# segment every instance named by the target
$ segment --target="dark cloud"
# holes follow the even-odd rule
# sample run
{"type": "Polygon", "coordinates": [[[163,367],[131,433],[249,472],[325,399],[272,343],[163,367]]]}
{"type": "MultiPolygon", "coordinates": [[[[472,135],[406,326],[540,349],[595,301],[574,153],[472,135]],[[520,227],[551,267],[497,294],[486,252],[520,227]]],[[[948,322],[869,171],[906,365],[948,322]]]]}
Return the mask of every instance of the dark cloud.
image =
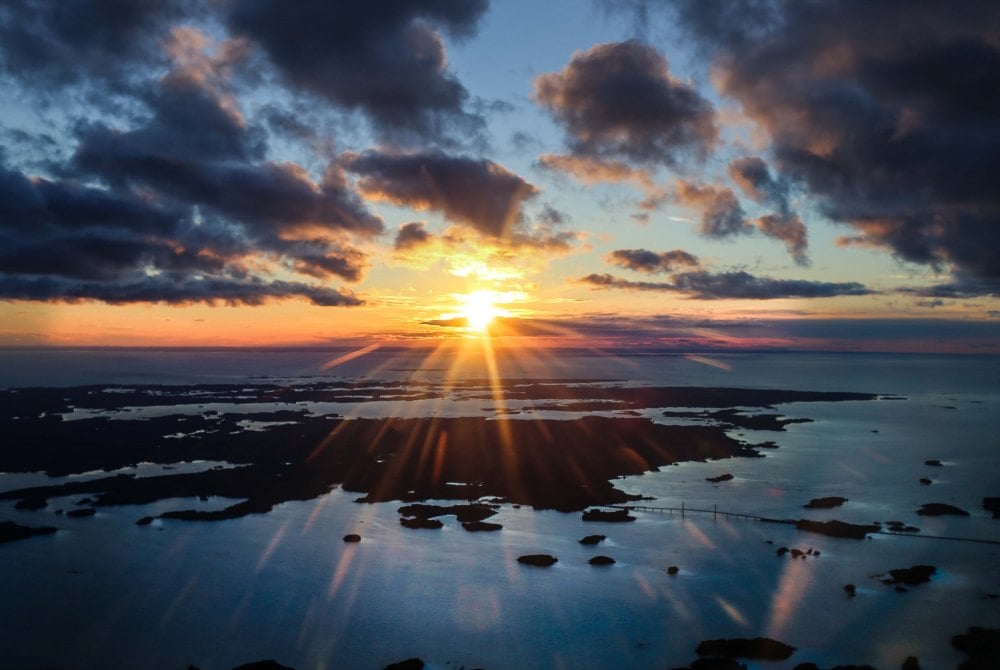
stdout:
{"type": "Polygon", "coordinates": [[[774,180],[765,161],[758,157],[744,157],[732,160],[727,168],[728,175],[741,190],[758,203],[769,204],[777,202],[786,204],[786,188],[774,180]]]}
{"type": "Polygon", "coordinates": [[[547,109],[565,129],[570,148],[578,155],[607,158],[621,157],[648,164],[678,165],[688,154],[703,159],[719,139],[712,106],[690,85],[673,77],[663,56],[650,46],[632,40],[620,43],[599,44],[576,54],[562,71],[540,75],[534,82],[536,100],[547,109]]]}
{"type": "Polygon", "coordinates": [[[241,278],[216,277],[199,279],[189,275],[148,277],[122,282],[88,282],[70,281],[51,276],[37,277],[11,276],[0,274],[0,297],[9,300],[77,302],[87,300],[96,300],[112,304],[147,303],[188,304],[201,302],[211,304],[242,305],[260,305],[274,299],[305,298],[314,304],[322,306],[357,306],[365,303],[352,294],[324,286],[277,280],[266,281],[257,277],[241,278]]]}
{"type": "Polygon", "coordinates": [[[245,121],[226,83],[237,48],[220,48],[211,56],[204,55],[205,36],[191,29],[173,30],[168,47],[177,63],[163,77],[134,91],[145,112],[125,130],[97,122],[76,124],[77,148],[68,163],[50,162],[49,171],[54,177],[31,177],[19,170],[0,165],[0,297],[17,299],[100,300],[115,303],[142,301],[177,303],[199,301],[247,305],[296,295],[323,305],[358,305],[359,299],[326,287],[274,279],[273,273],[282,269],[317,279],[360,280],[368,260],[347,242],[351,236],[369,237],[382,231],[382,221],[368,212],[338,167],[332,165],[318,182],[297,164],[267,161],[264,131],[245,121]]]}
{"type": "Polygon", "coordinates": [[[158,42],[167,35],[171,22],[181,16],[191,3],[186,0],[165,0],[153,2],[137,2],[130,0],[22,0],[0,4],[0,64],[24,85],[44,87],[74,83],[90,78],[115,79],[127,76],[137,63],[152,64],[165,61],[158,42]]]}
{"type": "Polygon", "coordinates": [[[522,220],[521,208],[524,202],[539,191],[519,176],[490,160],[448,155],[440,151],[398,154],[375,151],[342,156],[342,162],[347,170],[359,175],[358,188],[369,199],[385,201],[419,210],[440,210],[447,220],[465,225],[483,234],[496,238],[509,237],[522,220]]]}
{"type": "Polygon", "coordinates": [[[444,43],[435,26],[459,38],[472,35],[488,6],[487,0],[390,0],[376,3],[318,0],[304,0],[291,5],[281,0],[250,0],[231,3],[227,23],[236,34],[256,40],[289,83],[323,97],[340,106],[363,111],[380,130],[391,133],[409,133],[442,138],[456,124],[466,131],[479,129],[483,120],[463,110],[469,94],[459,80],[448,72],[444,43]]]}
{"type": "Polygon", "coordinates": [[[360,280],[365,266],[364,257],[360,252],[347,251],[342,253],[321,255],[301,254],[294,257],[293,266],[296,272],[322,279],[326,279],[336,276],[348,281],[355,282],[360,280]]]}
{"type": "Polygon", "coordinates": [[[939,2],[872,2],[853,0],[835,3],[677,0],[678,18],[699,40],[713,62],[715,80],[767,134],[780,176],[802,186],[829,218],[857,228],[857,239],[890,250],[902,260],[950,269],[969,287],[977,280],[1000,280],[1000,160],[1000,13],[992,0],[970,0],[959,7],[939,2]]]}
{"type": "Polygon", "coordinates": [[[947,298],[951,299],[968,298],[979,296],[987,296],[1000,297],[1000,281],[988,281],[968,279],[921,287],[902,287],[897,290],[902,293],[927,298],[947,298]]]}
{"type": "Polygon", "coordinates": [[[276,238],[283,229],[309,225],[333,232],[350,231],[365,234],[381,233],[382,222],[367,212],[348,188],[343,175],[332,166],[321,184],[316,184],[301,167],[293,164],[262,161],[265,148],[262,130],[247,123],[224,90],[218,88],[197,73],[178,68],[161,79],[147,98],[152,115],[139,127],[122,131],[98,123],[81,129],[72,168],[99,177],[116,189],[151,188],[162,196],[206,208],[256,231],[261,237],[276,238]]]}
{"type": "Polygon", "coordinates": [[[543,206],[541,213],[537,216],[542,222],[543,224],[551,227],[560,226],[568,223],[569,219],[568,215],[561,211],[556,209],[550,205],[547,204],[543,206]]]}
{"type": "Polygon", "coordinates": [[[772,213],[760,217],[754,221],[754,225],[766,236],[779,240],[785,243],[789,253],[798,265],[809,265],[807,253],[808,243],[805,225],[797,215],[792,214],[772,213]]]}
{"type": "Polygon", "coordinates": [[[406,250],[420,247],[426,244],[431,240],[432,235],[427,231],[424,222],[409,222],[400,226],[394,241],[394,248],[397,250],[406,250]]]}
{"type": "Polygon", "coordinates": [[[286,258],[296,272],[326,279],[333,275],[352,281],[359,279],[366,259],[359,253],[348,249],[336,253],[329,244],[306,240],[256,239],[236,221],[198,221],[191,203],[150,198],[148,192],[138,193],[84,186],[76,182],[29,178],[20,172],[0,166],[0,299],[39,300],[98,300],[116,304],[134,302],[260,304],[270,299],[302,297],[321,305],[360,305],[358,297],[323,286],[272,279],[265,273],[248,269],[258,263],[286,258]]]}
{"type": "Polygon", "coordinates": [[[718,239],[749,233],[752,229],[746,218],[746,214],[732,190],[726,187],[712,184],[701,184],[679,179],[675,184],[674,199],[681,204],[686,206],[700,208],[702,212],[699,231],[702,236],[718,239]]]}
{"type": "Polygon", "coordinates": [[[743,271],[723,272],[717,273],[703,270],[672,274],[669,282],[637,282],[621,279],[609,274],[590,274],[579,281],[595,288],[670,292],[683,294],[687,297],[704,300],[731,299],[751,299],[755,300],[789,298],[821,298],[825,297],[868,295],[874,293],[861,284],[855,282],[839,283],[778,279],[755,276],[743,271]]]}
{"type": "Polygon", "coordinates": [[[617,266],[636,271],[650,274],[674,271],[678,266],[697,267],[701,264],[696,256],[679,249],[659,253],[643,249],[622,249],[612,251],[608,256],[608,262],[617,266]]]}
{"type": "MultiPolygon", "coordinates": [[[[927,318],[771,318],[714,319],[663,314],[627,317],[619,313],[592,313],[551,318],[502,318],[490,326],[491,336],[513,335],[558,338],[585,342],[589,347],[598,342],[605,353],[619,346],[631,351],[646,349],[651,351],[685,353],[712,351],[780,350],[921,351],[930,348],[966,352],[987,348],[995,352],[1000,336],[1000,322],[987,320],[927,318]]],[[[464,318],[425,322],[441,327],[465,327],[464,318]]],[[[994,320],[1000,313],[988,313],[994,320]]],[[[691,365],[707,362],[695,359],[691,365]]]]}
{"type": "Polygon", "coordinates": [[[730,177],[748,196],[758,203],[775,207],[777,211],[759,218],[753,223],[764,235],[784,242],[790,254],[799,265],[808,265],[807,249],[808,245],[806,228],[798,215],[791,211],[789,204],[789,184],[784,180],[773,177],[766,163],[758,157],[744,157],[733,160],[729,165],[727,170],[730,177]]]}

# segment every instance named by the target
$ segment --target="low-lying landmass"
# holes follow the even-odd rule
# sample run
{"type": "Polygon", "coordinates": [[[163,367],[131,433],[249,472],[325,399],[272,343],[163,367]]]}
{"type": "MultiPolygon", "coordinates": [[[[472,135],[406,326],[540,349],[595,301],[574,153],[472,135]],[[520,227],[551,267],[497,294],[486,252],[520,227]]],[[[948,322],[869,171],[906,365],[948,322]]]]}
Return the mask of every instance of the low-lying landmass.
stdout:
{"type": "MultiPolygon", "coordinates": [[[[24,509],[41,509],[52,496],[91,495],[93,507],[149,503],[161,499],[217,496],[238,501],[221,510],[172,510],[161,517],[193,521],[213,521],[266,512],[284,501],[313,499],[338,486],[362,494],[361,501],[479,500],[485,496],[542,509],[577,511],[592,505],[622,504],[638,498],[616,488],[610,480],[684,461],[759,456],[757,449],[726,434],[738,414],[725,414],[726,425],[660,425],[647,418],[586,416],[572,421],[495,420],[489,417],[386,419],[346,419],[334,415],[309,413],[302,403],[424,399],[446,397],[496,399],[497,388],[473,382],[449,386],[343,382],[283,387],[268,385],[46,389],[4,390],[0,421],[8,438],[0,452],[0,471],[64,475],[97,470],[111,471],[144,462],[168,465],[196,460],[228,463],[234,466],[140,477],[124,474],[0,493],[24,509]],[[125,407],[210,405],[272,403],[273,409],[243,413],[213,410],[173,414],[160,412],[138,419],[92,412],[113,412],[125,407]],[[83,407],[88,418],[63,420],[83,407]],[[263,422],[266,428],[247,430],[245,422],[263,422]]],[[[670,407],[773,407],[776,403],[873,399],[869,394],[737,389],[621,387],[605,383],[506,382],[499,391],[509,400],[602,401],[629,408],[670,407]]]]}

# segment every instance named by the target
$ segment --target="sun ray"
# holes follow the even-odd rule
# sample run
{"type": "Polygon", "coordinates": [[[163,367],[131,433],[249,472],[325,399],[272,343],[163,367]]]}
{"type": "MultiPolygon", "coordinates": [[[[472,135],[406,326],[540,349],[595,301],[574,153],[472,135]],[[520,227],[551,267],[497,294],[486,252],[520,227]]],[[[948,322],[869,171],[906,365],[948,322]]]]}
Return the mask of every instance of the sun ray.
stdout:
{"type": "Polygon", "coordinates": [[[505,311],[497,307],[499,296],[495,291],[479,290],[460,296],[461,303],[460,314],[465,320],[466,326],[469,330],[479,333],[485,333],[496,317],[505,315],[505,311]]]}

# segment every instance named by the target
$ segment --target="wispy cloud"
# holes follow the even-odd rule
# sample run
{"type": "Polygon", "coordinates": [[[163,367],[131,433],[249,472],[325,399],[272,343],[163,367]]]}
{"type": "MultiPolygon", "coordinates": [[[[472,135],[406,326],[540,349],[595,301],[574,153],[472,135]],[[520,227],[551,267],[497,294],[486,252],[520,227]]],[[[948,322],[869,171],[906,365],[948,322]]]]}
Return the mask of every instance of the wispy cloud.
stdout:
{"type": "Polygon", "coordinates": [[[668,282],[633,281],[622,279],[609,274],[589,274],[578,281],[594,288],[669,292],[700,300],[739,299],[764,300],[786,298],[821,298],[839,296],[852,296],[869,295],[874,292],[857,282],[829,282],[782,279],[755,276],[744,271],[718,272],[700,270],[673,274],[668,282]]]}

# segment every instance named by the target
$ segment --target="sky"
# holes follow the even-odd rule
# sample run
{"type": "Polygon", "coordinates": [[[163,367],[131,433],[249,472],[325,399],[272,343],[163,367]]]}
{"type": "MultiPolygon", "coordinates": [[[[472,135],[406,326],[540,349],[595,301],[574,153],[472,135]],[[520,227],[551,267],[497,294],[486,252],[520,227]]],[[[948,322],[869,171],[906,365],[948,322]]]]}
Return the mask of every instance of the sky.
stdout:
{"type": "Polygon", "coordinates": [[[881,1],[679,0],[383,0],[378,2],[246,0],[6,0],[0,3],[0,308],[0,346],[421,346],[488,336],[497,346],[647,348],[682,351],[764,349],[1000,353],[1000,14],[994,2],[881,1]]]}

